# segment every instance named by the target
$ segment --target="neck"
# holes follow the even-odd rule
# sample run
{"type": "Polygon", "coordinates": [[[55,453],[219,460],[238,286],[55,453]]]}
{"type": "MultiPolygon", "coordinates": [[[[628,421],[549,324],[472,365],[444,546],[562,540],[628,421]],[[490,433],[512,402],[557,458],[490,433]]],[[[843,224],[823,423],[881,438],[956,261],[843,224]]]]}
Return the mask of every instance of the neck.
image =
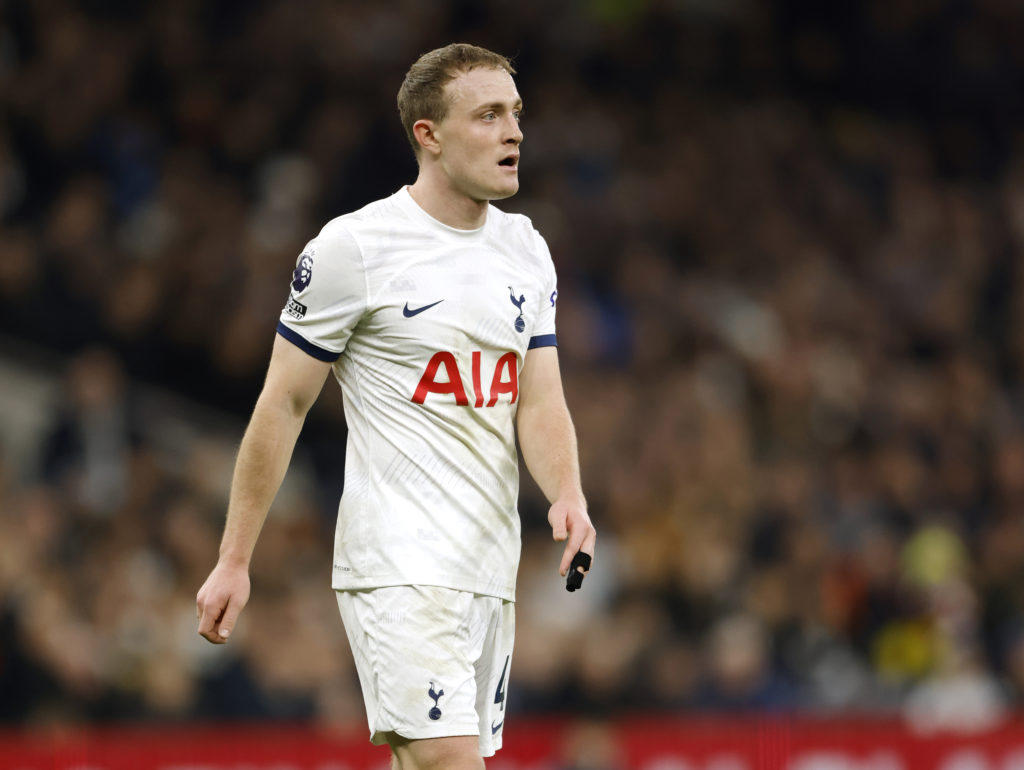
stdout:
{"type": "Polygon", "coordinates": [[[416,181],[408,190],[414,201],[431,216],[441,222],[456,229],[473,230],[483,226],[486,220],[488,201],[475,200],[451,188],[451,186],[436,179],[436,175],[427,174],[421,169],[416,181]]]}

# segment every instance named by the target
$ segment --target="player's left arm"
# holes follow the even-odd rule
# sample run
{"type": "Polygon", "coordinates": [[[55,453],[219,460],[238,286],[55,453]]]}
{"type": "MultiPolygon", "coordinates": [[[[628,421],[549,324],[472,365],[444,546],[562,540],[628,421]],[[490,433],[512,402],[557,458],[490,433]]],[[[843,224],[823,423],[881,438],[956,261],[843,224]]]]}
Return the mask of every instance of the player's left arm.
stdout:
{"type": "Polygon", "coordinates": [[[519,397],[517,424],[520,447],[528,470],[551,504],[548,515],[555,541],[567,541],[560,564],[560,574],[565,577],[578,550],[593,558],[596,540],[596,531],[590,519],[581,485],[576,434],[564,396],[556,346],[531,348],[526,355],[519,382],[519,397]]]}

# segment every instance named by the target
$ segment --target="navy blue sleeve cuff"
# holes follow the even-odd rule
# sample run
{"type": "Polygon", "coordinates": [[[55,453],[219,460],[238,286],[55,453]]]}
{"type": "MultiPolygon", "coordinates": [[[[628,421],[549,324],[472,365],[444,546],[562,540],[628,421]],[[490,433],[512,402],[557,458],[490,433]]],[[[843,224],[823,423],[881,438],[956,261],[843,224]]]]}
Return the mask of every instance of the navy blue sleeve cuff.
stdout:
{"type": "Polygon", "coordinates": [[[279,321],[277,327],[277,333],[312,357],[322,361],[334,363],[340,357],[340,353],[336,353],[319,347],[311,343],[294,331],[279,321]]]}
{"type": "Polygon", "coordinates": [[[557,347],[557,340],[555,334],[547,334],[531,337],[528,345],[528,349],[531,349],[540,347],[553,346],[557,347]]]}

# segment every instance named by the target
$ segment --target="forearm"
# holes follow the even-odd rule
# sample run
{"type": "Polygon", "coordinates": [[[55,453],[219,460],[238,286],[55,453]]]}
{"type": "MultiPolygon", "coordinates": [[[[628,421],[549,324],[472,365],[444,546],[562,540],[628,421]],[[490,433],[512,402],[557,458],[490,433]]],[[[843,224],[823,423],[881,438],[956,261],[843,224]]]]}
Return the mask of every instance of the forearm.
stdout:
{"type": "MultiPolygon", "coordinates": [[[[581,553],[593,557],[597,533],[589,517],[581,485],[576,434],[564,397],[558,365],[557,350],[553,347],[538,347],[528,353],[520,381],[520,402],[516,418],[520,448],[527,468],[551,504],[548,514],[554,540],[566,543],[559,566],[560,575],[566,576],[571,568],[583,575],[589,567],[584,562],[573,568],[573,561],[581,553]]],[[[576,588],[581,578],[574,576],[576,588]]]]}
{"type": "Polygon", "coordinates": [[[568,409],[560,396],[554,403],[538,404],[533,408],[520,412],[518,420],[519,441],[524,461],[531,475],[549,501],[553,503],[557,500],[577,500],[586,505],[581,484],[576,433],[568,409]]]}
{"type": "Polygon", "coordinates": [[[296,442],[305,417],[261,395],[240,446],[233,476],[226,523],[220,549],[220,561],[247,567],[266,516],[287,470],[296,442]]]}

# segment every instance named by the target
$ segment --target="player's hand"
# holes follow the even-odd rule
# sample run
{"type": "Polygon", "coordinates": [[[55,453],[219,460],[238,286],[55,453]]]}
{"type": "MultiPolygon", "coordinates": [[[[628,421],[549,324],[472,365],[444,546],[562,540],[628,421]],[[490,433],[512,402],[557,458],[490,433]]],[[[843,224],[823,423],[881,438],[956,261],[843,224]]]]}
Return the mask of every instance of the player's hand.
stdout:
{"type": "Polygon", "coordinates": [[[227,565],[219,562],[197,594],[197,603],[198,633],[210,642],[217,644],[226,643],[241,611],[247,602],[250,594],[250,582],[247,567],[227,565]]]}
{"type": "MultiPolygon", "coordinates": [[[[567,575],[575,555],[580,551],[593,558],[596,541],[596,531],[588,515],[585,502],[581,499],[577,500],[565,500],[559,499],[549,508],[548,519],[552,528],[553,540],[560,542],[565,541],[566,545],[560,562],[559,573],[563,578],[567,575]]],[[[577,571],[584,575],[590,570],[578,566],[577,571]]]]}

